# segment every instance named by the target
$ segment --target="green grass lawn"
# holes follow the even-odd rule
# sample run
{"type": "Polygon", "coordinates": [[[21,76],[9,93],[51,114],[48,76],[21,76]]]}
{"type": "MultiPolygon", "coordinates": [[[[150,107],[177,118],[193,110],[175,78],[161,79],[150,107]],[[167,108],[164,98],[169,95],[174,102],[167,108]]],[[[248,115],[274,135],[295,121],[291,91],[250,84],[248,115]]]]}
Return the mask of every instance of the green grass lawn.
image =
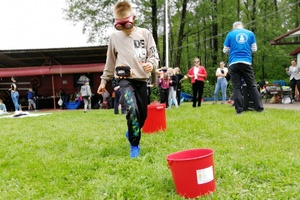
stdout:
{"type": "Polygon", "coordinates": [[[215,193],[198,199],[275,199],[299,199],[300,189],[300,140],[299,127],[300,111],[268,109],[262,113],[250,111],[236,116],[234,109],[229,105],[217,105],[205,104],[200,108],[192,108],[191,103],[183,103],[179,109],[166,110],[167,116],[167,127],[165,131],[152,134],[143,134],[141,141],[141,156],[137,159],[129,159],[129,144],[125,137],[126,123],[124,115],[114,115],[112,110],[93,110],[87,114],[80,110],[70,110],[54,112],[50,115],[37,117],[17,118],[0,118],[1,129],[0,160],[0,199],[96,199],[115,199],[119,200],[128,199],[144,200],[183,199],[176,192],[171,173],[165,156],[178,151],[196,148],[210,148],[214,150],[214,158],[216,189],[215,193]]]}

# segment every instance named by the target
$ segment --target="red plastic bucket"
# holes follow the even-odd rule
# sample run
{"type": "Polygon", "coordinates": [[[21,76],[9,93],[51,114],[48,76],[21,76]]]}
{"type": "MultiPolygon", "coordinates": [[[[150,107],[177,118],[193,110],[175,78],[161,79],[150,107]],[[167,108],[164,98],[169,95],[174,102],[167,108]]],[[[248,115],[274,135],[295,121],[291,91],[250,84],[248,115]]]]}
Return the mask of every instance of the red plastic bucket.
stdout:
{"type": "Polygon", "coordinates": [[[194,198],[205,195],[209,194],[215,191],[216,187],[214,175],[213,150],[209,149],[192,149],[190,150],[186,150],[169,154],[166,158],[171,171],[177,194],[186,198],[194,198]]]}
{"type": "Polygon", "coordinates": [[[142,129],[144,133],[151,133],[165,130],[166,128],[166,114],[165,110],[166,108],[166,104],[152,104],[148,105],[148,115],[145,121],[144,125],[142,129]]]}

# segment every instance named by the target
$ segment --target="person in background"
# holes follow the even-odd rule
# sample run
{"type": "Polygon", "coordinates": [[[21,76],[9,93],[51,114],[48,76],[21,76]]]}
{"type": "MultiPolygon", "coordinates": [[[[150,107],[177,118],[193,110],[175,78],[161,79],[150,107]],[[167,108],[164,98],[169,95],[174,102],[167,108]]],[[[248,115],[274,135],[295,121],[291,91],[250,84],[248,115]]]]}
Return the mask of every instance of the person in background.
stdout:
{"type": "Polygon", "coordinates": [[[113,104],[111,96],[111,94],[106,90],[101,94],[102,98],[101,108],[105,108],[107,109],[112,108],[112,104],[113,104]]]}
{"type": "Polygon", "coordinates": [[[220,66],[221,67],[217,68],[216,72],[217,82],[215,86],[214,96],[214,100],[213,104],[216,104],[218,100],[218,95],[221,88],[222,97],[222,101],[221,104],[224,104],[226,100],[226,92],[228,83],[226,79],[226,76],[228,72],[228,68],[226,67],[225,66],[225,62],[223,61],[220,62],[220,66]]]}
{"type": "Polygon", "coordinates": [[[192,84],[193,96],[193,102],[192,107],[196,108],[196,103],[198,107],[201,107],[201,103],[203,94],[204,85],[204,81],[207,77],[207,73],[205,67],[200,65],[200,60],[199,58],[195,58],[194,61],[194,65],[188,72],[188,76],[190,79],[192,84]]]}
{"type": "Polygon", "coordinates": [[[169,102],[168,101],[170,85],[172,84],[172,78],[171,80],[168,74],[169,73],[164,73],[163,75],[164,76],[159,79],[160,93],[160,103],[165,104],[166,104],[166,108],[170,107],[169,106],[169,102]]]}
{"type": "Polygon", "coordinates": [[[148,78],[147,81],[147,92],[148,102],[148,106],[151,102],[151,95],[152,89],[150,89],[154,86],[153,85],[151,82],[151,78],[148,78]]]}
{"type": "Polygon", "coordinates": [[[127,127],[126,136],[130,144],[130,158],[138,158],[140,154],[140,148],[141,130],[147,117],[147,108],[148,104],[147,89],[147,79],[150,78],[150,72],[155,72],[159,59],[155,42],[152,35],[149,30],[135,26],[134,23],[136,17],[132,10],[131,4],[126,1],[116,2],[113,10],[114,18],[114,26],[118,31],[112,33],[109,40],[107,55],[107,59],[99,87],[97,92],[101,94],[106,91],[106,83],[113,78],[115,74],[119,80],[120,89],[121,93],[120,102],[125,108],[127,112],[126,118],[127,120],[127,127]],[[117,76],[119,69],[129,69],[121,76],[117,76]]]}
{"type": "Polygon", "coordinates": [[[288,67],[290,68],[286,68],[286,72],[290,77],[290,86],[292,90],[292,94],[293,98],[294,101],[298,101],[299,98],[296,97],[296,87],[297,85],[298,93],[299,95],[300,93],[300,67],[298,64],[297,66],[297,61],[294,57],[291,61],[291,66],[288,67]]]}
{"type": "Polygon", "coordinates": [[[20,105],[18,102],[19,98],[18,86],[16,76],[15,76],[11,77],[11,79],[12,83],[9,90],[11,92],[11,96],[15,109],[15,114],[20,114],[18,113],[22,112],[20,105]]]}
{"type": "Polygon", "coordinates": [[[173,68],[168,68],[168,71],[167,72],[170,78],[171,82],[169,89],[168,102],[168,109],[171,109],[172,105],[172,101],[177,109],[178,108],[178,104],[176,96],[177,85],[178,81],[177,82],[177,77],[174,73],[174,72],[173,68]]]}
{"type": "Polygon", "coordinates": [[[81,86],[81,88],[80,93],[83,99],[84,105],[84,113],[88,112],[87,111],[87,109],[91,110],[91,99],[92,95],[91,90],[89,83],[89,80],[85,80],[84,83],[85,84],[81,86]]]}
{"type": "Polygon", "coordinates": [[[59,103],[60,109],[61,109],[65,107],[65,103],[67,103],[67,96],[65,92],[62,88],[60,88],[57,95],[58,96],[60,97],[59,101],[58,105],[59,103]]]}
{"type": "Polygon", "coordinates": [[[174,69],[174,73],[176,77],[177,83],[176,91],[176,95],[178,106],[180,105],[181,101],[181,85],[182,81],[188,78],[187,76],[180,73],[180,69],[179,67],[175,67],[174,69]]]}
{"type": "Polygon", "coordinates": [[[14,109],[14,108],[11,98],[10,92],[6,91],[0,91],[0,99],[2,99],[3,104],[5,104],[7,112],[8,111],[13,111],[14,109]]]}
{"type": "Polygon", "coordinates": [[[261,92],[264,88],[266,84],[266,81],[262,79],[263,80],[260,80],[257,84],[259,85],[260,89],[261,92]]]}
{"type": "Polygon", "coordinates": [[[37,111],[36,109],[36,105],[35,101],[36,99],[35,94],[32,89],[33,88],[29,88],[27,93],[28,105],[28,111],[31,110],[32,106],[34,110],[37,111]]]}
{"type": "Polygon", "coordinates": [[[0,115],[4,114],[8,114],[7,111],[6,106],[3,102],[1,98],[0,100],[0,115]]]}
{"type": "Polygon", "coordinates": [[[160,102],[161,86],[159,83],[161,77],[162,78],[165,76],[163,75],[167,73],[167,69],[169,69],[165,66],[161,68],[160,69],[156,69],[156,76],[157,74],[156,79],[157,91],[159,98],[159,102],[160,102]]]}
{"type": "Polygon", "coordinates": [[[245,29],[242,22],[238,21],[233,23],[233,30],[228,33],[225,39],[224,43],[223,52],[229,55],[229,63],[231,80],[233,85],[233,93],[234,103],[236,114],[241,114],[243,111],[243,97],[241,92],[241,78],[243,77],[246,84],[248,88],[249,93],[253,98],[255,110],[261,113],[264,109],[256,84],[253,71],[252,64],[252,54],[257,51],[256,37],[252,31],[245,29]]]}
{"type": "Polygon", "coordinates": [[[39,99],[38,92],[37,88],[32,88],[33,92],[35,96],[36,109],[38,110],[39,108],[39,104],[38,97],[39,99]]]}
{"type": "MultiPolygon", "coordinates": [[[[115,78],[113,78],[112,81],[112,88],[113,86],[115,96],[114,99],[113,104],[114,102],[114,114],[119,114],[120,97],[121,95],[119,83],[117,79],[115,78]]],[[[126,114],[126,111],[122,105],[121,106],[121,110],[122,114],[126,114]]]]}

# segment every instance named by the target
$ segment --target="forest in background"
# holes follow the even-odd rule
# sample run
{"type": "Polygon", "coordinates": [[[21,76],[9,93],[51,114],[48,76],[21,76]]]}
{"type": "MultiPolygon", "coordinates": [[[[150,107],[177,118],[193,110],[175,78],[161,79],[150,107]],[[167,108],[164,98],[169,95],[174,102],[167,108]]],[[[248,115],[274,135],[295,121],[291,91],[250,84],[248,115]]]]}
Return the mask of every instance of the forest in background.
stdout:
{"type": "MultiPolygon", "coordinates": [[[[215,83],[216,79],[214,74],[221,60],[227,62],[228,56],[222,52],[224,40],[227,34],[232,28],[233,21],[242,21],[246,28],[254,32],[257,40],[258,50],[254,55],[253,60],[253,66],[257,81],[262,79],[269,80],[288,79],[284,69],[289,66],[291,58],[290,53],[300,45],[270,45],[271,40],[299,26],[300,26],[300,0],[169,0],[167,8],[168,10],[168,25],[165,25],[165,0],[131,0],[132,4],[137,16],[136,25],[151,30],[158,47],[161,61],[160,66],[165,66],[165,31],[167,26],[169,30],[168,40],[169,44],[169,67],[179,67],[184,74],[192,66],[194,57],[201,57],[201,65],[205,66],[209,75],[207,80],[211,83],[215,83]]],[[[89,34],[89,41],[94,42],[100,45],[107,45],[109,35],[113,30],[113,20],[112,9],[117,0],[66,0],[66,6],[65,13],[66,19],[75,23],[80,22],[84,22],[83,31],[89,34]]],[[[299,37],[287,39],[299,41],[299,37]]]]}

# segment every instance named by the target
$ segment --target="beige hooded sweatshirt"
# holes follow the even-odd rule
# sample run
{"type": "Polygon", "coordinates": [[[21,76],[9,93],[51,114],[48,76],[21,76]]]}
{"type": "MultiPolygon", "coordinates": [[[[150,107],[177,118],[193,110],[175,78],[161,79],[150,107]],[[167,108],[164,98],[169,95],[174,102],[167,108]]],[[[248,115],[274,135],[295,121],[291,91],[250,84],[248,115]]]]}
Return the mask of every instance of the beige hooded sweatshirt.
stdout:
{"type": "Polygon", "coordinates": [[[117,31],[113,33],[110,37],[107,54],[106,64],[103,73],[101,77],[101,84],[105,84],[115,76],[115,67],[120,66],[130,66],[132,70],[132,76],[128,79],[134,79],[144,81],[149,78],[149,74],[144,71],[142,64],[147,62],[153,64],[153,71],[155,71],[159,63],[159,59],[157,50],[155,42],[152,35],[149,30],[143,28],[135,27],[135,28],[130,35],[127,35],[121,31],[117,31]]]}

